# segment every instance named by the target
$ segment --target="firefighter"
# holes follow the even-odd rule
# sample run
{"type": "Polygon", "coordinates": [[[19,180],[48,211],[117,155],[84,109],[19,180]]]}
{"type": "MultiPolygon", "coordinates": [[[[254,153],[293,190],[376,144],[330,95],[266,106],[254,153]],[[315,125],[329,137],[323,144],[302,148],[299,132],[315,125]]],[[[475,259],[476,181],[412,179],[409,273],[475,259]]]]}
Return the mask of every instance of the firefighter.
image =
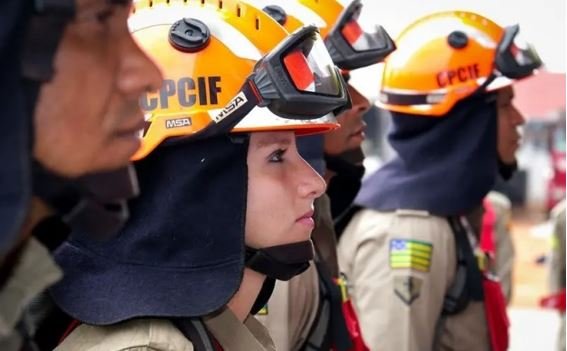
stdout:
{"type": "MultiPolygon", "coordinates": [[[[299,138],[298,143],[300,153],[325,179],[329,185],[326,193],[315,201],[315,215],[316,225],[313,235],[316,257],[309,270],[287,282],[277,281],[274,294],[265,308],[260,311],[259,318],[270,330],[277,348],[283,350],[329,350],[333,347],[339,350],[366,350],[360,335],[356,317],[346,294],[346,280],[339,272],[336,251],[336,237],[333,220],[333,209],[348,206],[358,191],[363,172],[361,144],[364,138],[365,124],[362,117],[369,107],[369,101],[349,83],[348,90],[352,100],[352,107],[336,117],[342,127],[320,136],[299,138]]],[[[350,70],[381,62],[394,48],[393,42],[381,25],[366,32],[358,21],[362,8],[361,1],[352,1],[346,6],[335,0],[320,0],[278,1],[253,1],[256,6],[262,8],[291,32],[304,23],[315,23],[320,29],[334,62],[343,71],[343,77],[348,78],[350,70]]]]}
{"type": "MultiPolygon", "coordinates": [[[[24,341],[20,333],[13,332],[24,308],[32,298],[62,276],[48,253],[67,233],[67,224],[82,228],[97,234],[99,229],[111,231],[126,219],[124,207],[119,206],[103,211],[105,203],[124,204],[124,199],[136,194],[135,179],[127,167],[140,142],[137,135],[143,127],[143,115],[137,104],[138,96],[146,91],[158,88],[161,82],[160,72],[136,44],[126,28],[126,21],[129,11],[129,1],[39,1],[4,1],[0,7],[4,18],[0,26],[0,53],[3,70],[0,90],[6,109],[3,113],[3,135],[1,139],[0,204],[0,349],[5,350],[18,349],[24,341]],[[68,224],[59,223],[63,218],[68,224]]],[[[22,331],[26,329],[20,322],[18,329],[22,331]]]]}
{"type": "Polygon", "coordinates": [[[353,301],[360,320],[363,337],[371,350],[506,350],[508,341],[508,328],[504,299],[500,286],[487,272],[482,271],[475,254],[480,234],[472,229],[481,227],[466,220],[466,216],[479,208],[492,187],[498,172],[498,160],[514,157],[519,139],[516,129],[524,120],[513,104],[514,93],[511,84],[514,80],[529,76],[542,64],[534,49],[517,41],[518,26],[502,27],[485,17],[471,12],[450,11],[431,14],[419,19],[404,29],[396,41],[397,50],[386,59],[378,104],[391,113],[393,125],[389,140],[398,155],[364,181],[355,203],[361,207],[345,229],[339,244],[339,264],[349,277],[353,301]]]}
{"type": "Polygon", "coordinates": [[[55,303],[74,320],[56,350],[88,350],[94,348],[109,350],[142,349],[174,350],[213,349],[261,350],[273,349],[273,345],[266,331],[251,315],[269,299],[275,279],[287,280],[308,268],[313,252],[310,236],[313,226],[313,201],[324,192],[324,182],[297,153],[295,134],[324,132],[337,127],[336,121],[328,115],[348,103],[348,92],[314,26],[305,27],[291,35],[262,11],[236,0],[193,2],[154,1],[136,2],[129,24],[134,36],[159,65],[165,75],[161,90],[143,95],[140,102],[148,119],[140,150],[135,155],[142,195],[130,203],[131,218],[118,235],[104,242],[95,241],[76,231],[58,250],[55,258],[65,271],[64,279],[50,290],[55,303]],[[221,123],[236,116],[245,116],[230,133],[212,134],[203,127],[214,121],[221,123]]]}

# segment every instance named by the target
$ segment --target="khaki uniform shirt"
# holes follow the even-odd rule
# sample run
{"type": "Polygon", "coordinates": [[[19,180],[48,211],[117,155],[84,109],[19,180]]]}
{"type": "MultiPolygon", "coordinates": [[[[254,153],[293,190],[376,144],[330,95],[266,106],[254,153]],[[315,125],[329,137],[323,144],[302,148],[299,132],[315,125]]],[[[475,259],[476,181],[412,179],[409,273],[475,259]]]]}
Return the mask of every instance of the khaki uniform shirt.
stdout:
{"type": "Polygon", "coordinates": [[[352,300],[359,318],[363,338],[371,350],[394,351],[458,350],[477,351],[490,350],[489,339],[483,303],[471,302],[463,312],[449,317],[441,317],[444,296],[453,282],[456,269],[456,251],[454,235],[446,218],[434,216],[424,211],[400,210],[393,212],[380,212],[364,208],[354,216],[341,237],[338,248],[339,268],[347,275],[352,300]]]}
{"type": "Polygon", "coordinates": [[[307,339],[314,323],[319,303],[320,295],[318,274],[313,261],[308,270],[288,281],[277,281],[272,295],[265,308],[256,315],[258,319],[268,330],[273,339],[277,350],[291,351],[298,350],[303,346],[307,339]]]}
{"type": "Polygon", "coordinates": [[[53,260],[48,250],[38,241],[33,237],[28,240],[23,249],[21,256],[12,273],[12,275],[0,290],[0,350],[5,350],[18,349],[21,341],[18,333],[13,330],[20,319],[24,308],[29,304],[31,300],[57,281],[62,278],[62,272],[53,260]]]}
{"type": "MultiPolygon", "coordinates": [[[[106,326],[95,326],[83,324],[77,327],[54,351],[194,351],[193,344],[167,319],[135,319],[114,325],[106,326]]],[[[208,330],[219,343],[225,351],[271,351],[276,350],[266,329],[253,317],[249,316],[243,325],[229,309],[225,308],[220,314],[203,317],[203,321],[208,330]]]]}

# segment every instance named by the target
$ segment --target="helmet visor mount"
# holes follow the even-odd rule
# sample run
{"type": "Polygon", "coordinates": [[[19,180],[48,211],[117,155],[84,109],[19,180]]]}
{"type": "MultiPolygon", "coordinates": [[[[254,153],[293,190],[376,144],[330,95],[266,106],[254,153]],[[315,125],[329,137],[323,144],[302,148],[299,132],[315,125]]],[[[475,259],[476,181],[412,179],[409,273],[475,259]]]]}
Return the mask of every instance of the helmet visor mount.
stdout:
{"type": "Polygon", "coordinates": [[[374,27],[371,31],[365,31],[358,20],[363,6],[360,0],[354,0],[343,12],[326,39],[326,44],[333,60],[340,68],[349,70],[363,67],[383,61],[385,57],[395,50],[395,46],[394,42],[382,26],[378,25],[374,27]]]}
{"type": "Polygon", "coordinates": [[[504,35],[497,48],[495,60],[495,68],[503,75],[508,78],[515,79],[524,78],[532,74],[534,70],[538,68],[542,65],[542,61],[533,46],[521,40],[518,36],[520,29],[518,24],[505,28],[504,35]]]}
{"type": "Polygon", "coordinates": [[[497,89],[502,86],[497,83],[493,84],[498,78],[504,78],[505,81],[525,78],[533,74],[535,70],[541,67],[543,63],[535,49],[532,45],[524,41],[518,36],[520,29],[518,24],[511,26],[504,27],[504,33],[495,51],[494,68],[492,73],[479,87],[476,92],[479,93],[497,89]]]}

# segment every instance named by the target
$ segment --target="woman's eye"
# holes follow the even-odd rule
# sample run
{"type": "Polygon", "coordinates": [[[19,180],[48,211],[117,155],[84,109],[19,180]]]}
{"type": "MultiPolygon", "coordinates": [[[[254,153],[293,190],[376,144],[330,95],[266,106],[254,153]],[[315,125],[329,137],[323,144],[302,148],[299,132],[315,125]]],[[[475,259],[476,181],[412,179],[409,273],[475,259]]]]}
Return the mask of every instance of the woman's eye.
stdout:
{"type": "Polygon", "coordinates": [[[283,157],[287,149],[279,149],[270,154],[269,158],[269,162],[280,163],[284,161],[284,159],[283,157]]]}

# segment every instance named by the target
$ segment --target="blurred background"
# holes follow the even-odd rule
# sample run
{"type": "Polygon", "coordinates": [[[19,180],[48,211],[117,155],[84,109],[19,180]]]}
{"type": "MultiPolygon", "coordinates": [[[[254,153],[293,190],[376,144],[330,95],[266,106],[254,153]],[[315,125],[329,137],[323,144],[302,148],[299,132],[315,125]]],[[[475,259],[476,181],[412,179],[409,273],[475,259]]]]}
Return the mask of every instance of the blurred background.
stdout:
{"type": "MultiPolygon", "coordinates": [[[[545,63],[545,67],[538,75],[524,80],[515,85],[515,104],[527,119],[523,131],[523,143],[518,155],[519,170],[510,182],[496,185],[498,190],[508,195],[513,204],[513,217],[511,228],[516,254],[513,276],[513,296],[509,310],[511,321],[511,351],[554,350],[559,329],[559,314],[555,311],[540,307],[539,302],[542,297],[549,294],[548,271],[552,229],[549,219],[550,210],[559,201],[565,198],[566,141],[565,120],[566,93],[565,84],[566,38],[566,0],[545,0],[539,3],[513,0],[437,0],[433,1],[413,0],[380,1],[376,0],[363,0],[365,10],[360,20],[368,24],[379,23],[395,38],[401,29],[420,16],[439,10],[468,10],[480,13],[503,25],[520,24],[522,37],[533,44],[545,63]]],[[[368,125],[365,144],[367,174],[376,169],[393,155],[387,144],[386,137],[389,127],[389,117],[372,108],[365,118],[368,125]]],[[[380,83],[378,79],[381,65],[376,65],[351,72],[351,83],[372,101],[376,99],[380,83]]]]}

